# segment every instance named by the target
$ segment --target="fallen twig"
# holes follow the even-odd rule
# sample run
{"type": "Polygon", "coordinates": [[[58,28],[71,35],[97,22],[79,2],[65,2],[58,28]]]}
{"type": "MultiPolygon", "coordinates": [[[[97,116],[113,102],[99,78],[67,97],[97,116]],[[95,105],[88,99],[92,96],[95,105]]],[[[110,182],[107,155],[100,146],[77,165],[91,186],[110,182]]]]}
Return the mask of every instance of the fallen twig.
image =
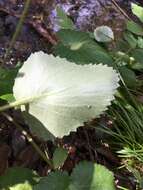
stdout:
{"type": "MultiPolygon", "coordinates": [[[[29,24],[30,25],[44,38],[53,45],[56,45],[58,40],[57,39],[55,35],[50,32],[42,26],[42,23],[41,23],[36,20],[25,19],[24,22],[25,24],[29,24]]],[[[18,14],[13,11],[11,11],[3,7],[0,7],[0,11],[12,16],[13,16],[19,19],[21,15],[18,14]]]]}

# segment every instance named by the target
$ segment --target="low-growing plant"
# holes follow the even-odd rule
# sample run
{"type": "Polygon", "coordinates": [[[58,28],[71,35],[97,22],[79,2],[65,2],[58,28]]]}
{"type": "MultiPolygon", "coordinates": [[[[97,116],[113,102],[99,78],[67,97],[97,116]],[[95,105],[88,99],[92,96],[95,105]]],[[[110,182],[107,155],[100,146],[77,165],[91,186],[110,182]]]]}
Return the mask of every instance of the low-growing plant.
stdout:
{"type": "Polygon", "coordinates": [[[36,190],[58,190],[56,189],[63,190],[85,190],[83,189],[90,190],[115,190],[115,186],[113,173],[111,172],[103,166],[98,164],[96,164],[89,162],[83,161],[76,166],[70,176],[69,176],[67,172],[61,171],[56,171],[52,172],[45,177],[40,177],[34,172],[28,169],[20,168],[10,168],[6,173],[6,174],[0,177],[0,188],[4,190],[36,190]]]}

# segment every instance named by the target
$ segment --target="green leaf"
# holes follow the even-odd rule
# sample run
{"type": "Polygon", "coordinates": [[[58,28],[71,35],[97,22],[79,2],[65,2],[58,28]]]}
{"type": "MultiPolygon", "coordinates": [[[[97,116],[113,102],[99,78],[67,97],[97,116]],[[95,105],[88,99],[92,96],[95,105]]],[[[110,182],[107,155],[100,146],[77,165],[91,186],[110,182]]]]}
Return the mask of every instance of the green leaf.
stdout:
{"type": "Polygon", "coordinates": [[[60,148],[56,148],[55,152],[54,150],[53,159],[53,164],[55,169],[56,169],[62,166],[67,158],[68,154],[67,150],[59,147],[60,148]]]}
{"type": "Polygon", "coordinates": [[[143,49],[135,49],[135,50],[131,52],[132,54],[132,58],[133,56],[135,60],[141,64],[143,64],[143,49]]]}
{"type": "Polygon", "coordinates": [[[138,24],[132,21],[127,21],[127,30],[137,35],[139,35],[143,36],[143,28],[138,24]]]}
{"type": "Polygon", "coordinates": [[[17,74],[18,69],[17,68],[15,69],[8,69],[0,68],[0,96],[3,95],[12,93],[13,83],[14,85],[14,80],[17,74]]]}
{"type": "Polygon", "coordinates": [[[131,52],[132,57],[134,58],[136,62],[130,66],[133,68],[133,69],[141,71],[139,70],[143,69],[143,58],[142,60],[143,56],[143,49],[135,49],[135,50],[131,52]]]}
{"type": "Polygon", "coordinates": [[[134,14],[139,18],[142,23],[143,21],[143,7],[140,6],[134,3],[131,3],[132,10],[133,14],[134,14]]]}
{"type": "Polygon", "coordinates": [[[33,171],[29,169],[17,167],[12,167],[14,168],[9,168],[6,173],[2,176],[0,176],[0,189],[4,189],[4,190],[8,188],[12,188],[13,187],[13,189],[12,190],[14,189],[14,187],[18,185],[19,184],[23,184],[28,183],[29,185],[33,185],[37,183],[39,180],[39,176],[33,171]]]}
{"type": "Polygon", "coordinates": [[[137,44],[138,47],[142,49],[143,49],[143,38],[142,37],[138,37],[137,44]]]}
{"type": "Polygon", "coordinates": [[[134,63],[131,67],[132,69],[140,71],[143,69],[143,64],[138,62],[134,63]]]}
{"type": "Polygon", "coordinates": [[[137,45],[137,39],[130,33],[126,33],[128,32],[124,33],[124,38],[129,44],[131,48],[135,48],[137,45]]]}
{"type": "Polygon", "coordinates": [[[75,29],[75,27],[72,21],[60,7],[57,7],[56,10],[57,10],[58,22],[59,26],[63,29],[75,29]]]}
{"type": "Polygon", "coordinates": [[[0,99],[3,100],[8,101],[6,102],[11,102],[15,100],[14,96],[12,95],[14,94],[6,94],[1,96],[0,95],[0,99]]]}
{"type": "Polygon", "coordinates": [[[130,48],[129,44],[123,39],[120,39],[116,44],[116,49],[114,50],[115,54],[117,51],[126,52],[128,52],[126,51],[130,49],[130,48]]]}
{"type": "MultiPolygon", "coordinates": [[[[69,62],[65,59],[46,54],[42,52],[38,52],[31,55],[19,71],[18,75],[23,72],[23,77],[16,77],[15,84],[13,89],[15,98],[18,103],[24,104],[29,103],[27,111],[42,123],[47,130],[53,135],[57,137],[64,137],[62,136],[67,135],[72,131],[76,131],[77,127],[81,126],[86,121],[90,120],[95,117],[97,117],[104,111],[114,98],[113,94],[118,86],[118,74],[112,68],[105,65],[79,65],[69,62]]],[[[16,106],[16,103],[12,104],[16,106]]]]}
{"type": "Polygon", "coordinates": [[[95,39],[99,42],[112,42],[110,41],[114,40],[114,34],[111,28],[107,26],[101,26],[97,27],[94,31],[94,33],[95,39]]]}
{"type": "Polygon", "coordinates": [[[115,190],[114,178],[112,172],[111,172],[106,168],[103,166],[98,164],[94,164],[90,162],[83,161],[76,166],[71,175],[71,183],[70,190],[115,190]]]}
{"type": "Polygon", "coordinates": [[[83,64],[97,63],[97,64],[101,63],[106,64],[110,66],[114,65],[113,64],[113,61],[111,56],[105,52],[97,49],[96,46],[94,46],[87,44],[83,45],[82,48],[79,49],[75,51],[72,50],[62,44],[58,44],[55,48],[55,54],[60,56],[61,58],[65,58],[70,61],[75,63],[85,65],[83,64]]]}
{"type": "MultiPolygon", "coordinates": [[[[103,48],[91,38],[89,33],[87,33],[79,31],[67,29],[65,30],[59,30],[61,31],[57,32],[57,36],[58,36],[63,45],[68,46],[69,48],[74,50],[75,49],[71,47],[75,45],[75,44],[80,47],[78,49],[82,48],[84,45],[88,45],[92,47],[94,46],[97,50],[103,51],[106,52],[104,48],[103,48]]],[[[77,50],[76,48],[75,50],[77,50]]]]}
{"type": "MultiPolygon", "coordinates": [[[[66,29],[67,30],[59,30],[61,31],[57,32],[57,35],[62,43],[66,46],[70,47],[69,48],[74,50],[75,49],[71,47],[75,46],[79,46],[78,50],[79,49],[83,46],[81,45],[83,45],[87,43],[91,43],[93,44],[94,42],[90,37],[88,33],[83,32],[79,31],[66,29]]],[[[98,49],[99,47],[101,51],[101,47],[97,45],[98,49]]]]}
{"type": "Polygon", "coordinates": [[[67,58],[68,60],[73,62],[82,64],[91,63],[101,63],[105,64],[112,65],[113,61],[111,56],[101,47],[94,41],[90,38],[89,34],[83,32],[68,30],[62,30],[57,33],[57,34],[61,41],[56,47],[55,45],[55,54],[58,55],[63,58],[67,58]]]}
{"type": "Polygon", "coordinates": [[[130,88],[135,88],[137,85],[137,81],[135,73],[130,69],[129,70],[126,66],[123,66],[119,67],[119,69],[120,73],[123,78],[126,85],[130,88]]]}
{"type": "Polygon", "coordinates": [[[13,185],[15,186],[9,188],[9,190],[32,190],[32,186],[28,183],[26,182],[22,184],[13,185]]]}
{"type": "Polygon", "coordinates": [[[68,174],[65,172],[58,171],[54,172],[51,172],[47,177],[43,177],[40,181],[38,185],[34,186],[33,190],[48,190],[46,189],[51,190],[68,190],[68,188],[70,181],[68,174]]]}
{"type": "Polygon", "coordinates": [[[121,51],[117,51],[115,55],[117,59],[118,57],[121,61],[122,62],[118,62],[117,65],[120,66],[125,64],[123,63],[130,63],[130,56],[127,54],[121,51]]]}

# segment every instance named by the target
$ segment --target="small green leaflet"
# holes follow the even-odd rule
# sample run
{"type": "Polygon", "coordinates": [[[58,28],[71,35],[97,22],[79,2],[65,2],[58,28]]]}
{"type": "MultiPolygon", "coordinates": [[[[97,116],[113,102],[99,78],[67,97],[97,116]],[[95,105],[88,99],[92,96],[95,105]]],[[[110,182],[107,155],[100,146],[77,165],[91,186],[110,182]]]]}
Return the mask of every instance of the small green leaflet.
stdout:
{"type": "Polygon", "coordinates": [[[64,163],[67,158],[68,154],[67,150],[60,147],[56,148],[56,150],[54,152],[53,157],[52,161],[53,159],[53,164],[55,169],[57,169],[59,167],[63,166],[64,163]]]}
{"type": "Polygon", "coordinates": [[[7,94],[0,96],[1,101],[2,100],[4,100],[8,102],[11,102],[15,100],[12,93],[8,94],[7,94]]]}
{"type": "Polygon", "coordinates": [[[58,23],[60,27],[60,28],[65,29],[75,29],[75,27],[72,21],[60,7],[58,7],[56,8],[58,19],[58,23]]]}
{"type": "Polygon", "coordinates": [[[143,36],[143,28],[138,24],[132,21],[127,21],[127,30],[137,35],[139,35],[143,36]]]}
{"type": "Polygon", "coordinates": [[[32,186],[26,182],[22,184],[18,184],[14,186],[9,188],[9,190],[32,190],[32,186]]]}
{"type": "Polygon", "coordinates": [[[0,96],[12,93],[12,90],[14,82],[14,78],[16,77],[18,70],[18,68],[11,69],[7,69],[3,68],[0,67],[0,96]]]}
{"type": "Polygon", "coordinates": [[[124,38],[128,43],[131,47],[131,48],[135,48],[137,45],[137,40],[132,34],[128,32],[124,32],[124,38]]]}
{"type": "Polygon", "coordinates": [[[134,14],[139,18],[142,23],[143,21],[143,7],[140,6],[134,3],[131,3],[132,10],[133,14],[134,14]]]}
{"type": "Polygon", "coordinates": [[[29,103],[28,112],[40,121],[49,132],[56,137],[64,137],[62,136],[67,135],[72,131],[76,131],[77,127],[81,126],[85,122],[99,116],[102,112],[106,110],[108,105],[110,105],[112,100],[114,99],[114,94],[118,85],[119,78],[117,73],[112,68],[102,64],[94,65],[90,64],[86,65],[77,65],[74,63],[70,62],[65,59],[46,54],[42,52],[38,52],[33,54],[32,54],[20,69],[14,85],[13,90],[15,98],[18,102],[22,102],[29,103]]]}
{"type": "Polygon", "coordinates": [[[109,42],[113,40],[114,40],[114,34],[111,28],[107,26],[99,26],[101,27],[97,27],[94,31],[94,33],[95,39],[99,42],[109,42]]]}

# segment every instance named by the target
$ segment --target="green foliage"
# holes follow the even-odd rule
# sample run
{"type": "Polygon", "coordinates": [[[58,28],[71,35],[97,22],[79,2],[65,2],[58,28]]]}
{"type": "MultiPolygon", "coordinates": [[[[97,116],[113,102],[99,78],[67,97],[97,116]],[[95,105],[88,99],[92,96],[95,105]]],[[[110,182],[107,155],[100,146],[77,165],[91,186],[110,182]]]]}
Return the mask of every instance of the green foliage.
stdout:
{"type": "Polygon", "coordinates": [[[138,24],[132,21],[127,21],[127,30],[137,35],[139,35],[143,36],[143,28],[138,24]]]}
{"type": "Polygon", "coordinates": [[[67,158],[68,154],[67,150],[59,147],[60,148],[56,148],[55,152],[54,150],[53,158],[52,161],[53,159],[53,164],[55,169],[56,169],[62,166],[67,158]]]}
{"type": "Polygon", "coordinates": [[[0,68],[0,96],[12,93],[13,86],[14,84],[14,80],[17,74],[18,69],[17,68],[15,69],[8,69],[0,68]]]}
{"type": "Polygon", "coordinates": [[[136,61],[140,63],[141,64],[143,64],[143,58],[142,60],[143,56],[143,49],[136,49],[132,51],[132,55],[136,61]]]}
{"type": "Polygon", "coordinates": [[[137,44],[139,48],[143,49],[143,38],[142,37],[138,37],[137,44]]]}
{"type": "Polygon", "coordinates": [[[83,189],[90,190],[115,190],[114,178],[112,172],[111,172],[103,166],[98,164],[94,164],[89,162],[85,162],[85,161],[77,165],[73,171],[73,172],[71,175],[71,183],[70,190],[85,190],[83,189]]]}
{"type": "Polygon", "coordinates": [[[49,190],[86,190],[106,190],[115,190],[114,178],[112,172],[111,172],[103,166],[98,164],[95,164],[88,162],[85,161],[80,163],[75,167],[70,177],[66,172],[59,171],[51,172],[48,176],[39,178],[39,177],[36,173],[31,170],[22,168],[12,168],[8,170],[6,174],[0,177],[0,188],[3,190],[47,190],[47,186],[49,190]]]}
{"type": "Polygon", "coordinates": [[[58,25],[59,25],[61,29],[75,29],[75,27],[72,21],[65,13],[60,7],[58,7],[56,8],[57,12],[58,20],[58,25]]]}
{"type": "Polygon", "coordinates": [[[140,71],[143,69],[143,58],[142,60],[143,54],[143,49],[135,49],[131,52],[132,54],[132,56],[135,60],[135,62],[132,66],[132,68],[140,71]]]}
{"type": "Polygon", "coordinates": [[[38,185],[34,186],[33,190],[47,190],[47,186],[48,188],[48,190],[68,190],[69,185],[70,183],[70,179],[67,173],[65,172],[59,171],[55,171],[57,172],[52,172],[46,177],[41,178],[41,179],[38,185]]]}
{"type": "Polygon", "coordinates": [[[40,181],[38,185],[34,186],[34,190],[47,190],[47,186],[49,190],[95,190],[115,190],[114,178],[112,172],[111,172],[103,166],[98,164],[94,164],[89,162],[84,161],[84,162],[79,163],[75,168],[72,173],[71,176],[68,176],[66,172],[57,171],[55,172],[50,173],[47,177],[43,177],[40,181]]]}
{"type": "Polygon", "coordinates": [[[80,32],[81,31],[66,30],[62,30],[57,33],[57,34],[61,42],[56,46],[55,47],[55,54],[58,55],[63,58],[67,58],[70,61],[81,64],[96,63],[101,63],[109,65],[112,65],[113,61],[111,56],[107,52],[105,49],[100,46],[92,39],[88,33],[80,32]]]}
{"type": "Polygon", "coordinates": [[[119,66],[119,71],[121,75],[124,80],[125,84],[130,88],[135,88],[137,85],[137,81],[135,73],[130,69],[125,66],[121,66],[120,68],[119,66]]]}
{"type": "Polygon", "coordinates": [[[9,190],[32,190],[32,186],[28,183],[26,182],[22,184],[13,185],[15,186],[9,188],[9,190]]]}
{"type": "Polygon", "coordinates": [[[35,184],[39,181],[39,177],[36,173],[29,169],[17,167],[12,167],[14,168],[9,168],[6,173],[2,176],[0,176],[0,189],[6,190],[10,189],[11,190],[21,190],[23,188],[25,190],[30,190],[31,186],[35,184]],[[20,189],[18,188],[23,187],[20,189]]]}
{"type": "Polygon", "coordinates": [[[123,148],[125,150],[120,151],[120,154],[124,155],[124,157],[128,157],[137,159],[141,162],[143,162],[143,151],[142,147],[143,141],[143,124],[142,126],[143,120],[143,116],[142,111],[143,109],[141,105],[141,107],[137,104],[140,107],[134,107],[126,101],[125,96],[123,100],[119,99],[114,106],[110,109],[109,114],[113,121],[113,128],[102,128],[100,129],[106,132],[113,137],[111,144],[112,143],[116,145],[116,149],[121,149],[123,148]]]}
{"type": "Polygon", "coordinates": [[[129,44],[131,48],[136,48],[137,44],[137,39],[130,33],[126,32],[125,34],[124,32],[124,38],[129,44]]]}
{"type": "MultiPolygon", "coordinates": [[[[69,47],[69,49],[73,50],[77,50],[79,49],[85,44],[91,43],[94,44],[91,38],[90,38],[88,33],[83,32],[74,30],[69,30],[71,29],[66,30],[62,29],[64,30],[59,30],[61,31],[57,32],[57,36],[58,36],[60,40],[63,44],[64,45],[68,47],[69,47]]],[[[101,49],[100,46],[97,45],[96,47],[99,49],[101,49]]]]}
{"type": "Polygon", "coordinates": [[[139,18],[142,23],[143,21],[143,7],[140,6],[134,3],[132,3],[132,10],[133,14],[134,14],[139,18]]]}
{"type": "Polygon", "coordinates": [[[5,94],[0,96],[0,99],[3,100],[7,101],[8,102],[13,102],[15,100],[13,94],[11,93],[9,94],[5,94]]]}

